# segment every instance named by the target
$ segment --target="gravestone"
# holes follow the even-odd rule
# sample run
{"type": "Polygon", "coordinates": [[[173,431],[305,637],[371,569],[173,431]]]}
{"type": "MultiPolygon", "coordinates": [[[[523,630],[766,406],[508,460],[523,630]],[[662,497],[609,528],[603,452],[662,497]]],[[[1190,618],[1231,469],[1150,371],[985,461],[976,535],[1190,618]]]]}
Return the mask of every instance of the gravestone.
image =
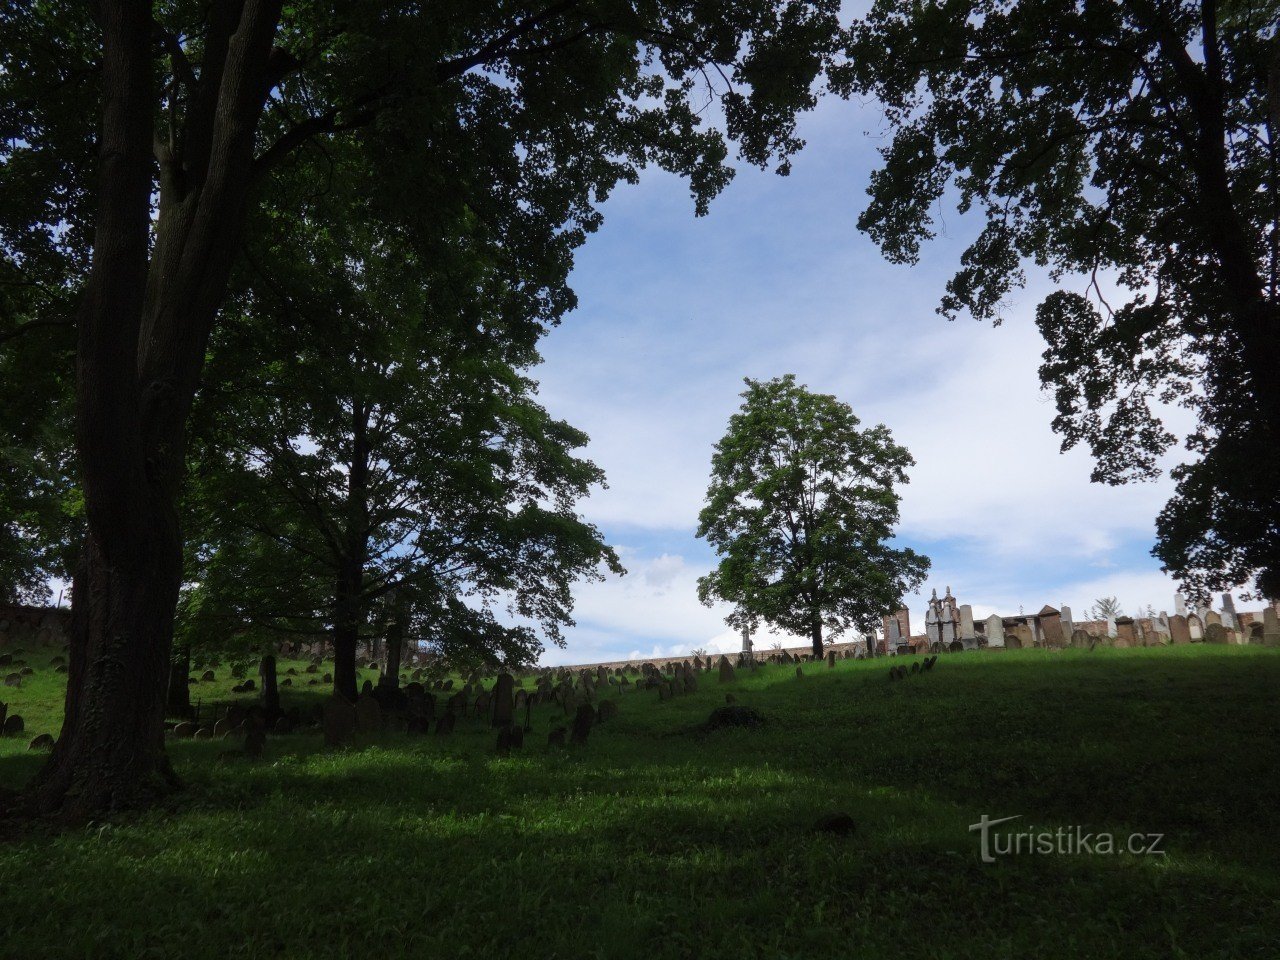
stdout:
{"type": "Polygon", "coordinates": [[[1230,630],[1236,630],[1239,626],[1238,619],[1234,604],[1234,599],[1230,593],[1224,593],[1222,596],[1222,621],[1224,626],[1230,630]]]}
{"type": "Polygon", "coordinates": [[[1088,648],[1090,644],[1090,636],[1084,629],[1074,629],[1071,635],[1071,646],[1074,648],[1088,648]]]}
{"type": "Polygon", "coordinates": [[[456,714],[451,711],[446,711],[441,717],[437,724],[436,735],[449,735],[453,733],[456,723],[456,714]]]}
{"type": "Polygon", "coordinates": [[[1255,621],[1249,625],[1247,641],[1250,644],[1264,644],[1264,623],[1255,621]]]}
{"type": "Polygon", "coordinates": [[[594,708],[589,704],[582,704],[578,708],[574,718],[571,736],[571,743],[578,745],[586,745],[591,729],[595,722],[596,716],[594,708]]]}
{"type": "Polygon", "coordinates": [[[269,718],[273,719],[281,714],[280,703],[277,685],[276,658],[272,655],[268,654],[261,659],[259,666],[259,676],[261,680],[261,702],[264,713],[269,718]]]}
{"type": "Polygon", "coordinates": [[[1005,647],[1005,637],[1002,618],[999,615],[993,614],[986,619],[986,639],[988,647],[1001,648],[1005,647]]]}
{"type": "Polygon", "coordinates": [[[193,737],[197,731],[198,727],[196,723],[189,721],[185,721],[177,724],[173,730],[173,736],[180,739],[193,737]]]}
{"type": "Polygon", "coordinates": [[[48,733],[44,733],[33,738],[29,744],[28,750],[52,750],[55,743],[54,738],[48,733]]]}
{"type": "Polygon", "coordinates": [[[356,715],[356,728],[359,732],[366,733],[376,732],[382,729],[383,714],[382,709],[376,698],[371,694],[362,695],[358,700],[355,707],[356,715]]]}
{"type": "Polygon", "coordinates": [[[1216,624],[1223,625],[1223,616],[1216,611],[1208,610],[1205,615],[1204,621],[1206,630],[1206,640],[1207,638],[1207,630],[1209,626],[1216,624]]]}
{"type": "Polygon", "coordinates": [[[514,678],[508,673],[504,672],[498,676],[493,693],[493,712],[492,725],[502,727],[509,726],[513,720],[515,706],[514,697],[514,678]]]}
{"type": "Polygon", "coordinates": [[[1228,644],[1228,632],[1224,626],[1220,623],[1211,623],[1206,627],[1205,636],[1205,642],[1211,644],[1228,644]]]}
{"type": "Polygon", "coordinates": [[[1137,636],[1134,618],[1122,616],[1116,618],[1116,647],[1126,647],[1137,646],[1137,636]]]}
{"type": "Polygon", "coordinates": [[[13,687],[17,688],[22,686],[22,676],[18,673],[11,673],[6,675],[4,681],[5,686],[13,687]]]}
{"type": "Polygon", "coordinates": [[[1169,617],[1169,627],[1171,643],[1175,645],[1188,644],[1191,642],[1191,635],[1189,630],[1187,617],[1177,614],[1169,617]]]}
{"type": "Polygon", "coordinates": [[[600,704],[598,712],[598,718],[601,723],[616,716],[617,714],[617,702],[613,700],[603,700],[600,704]]]}
{"type": "Polygon", "coordinates": [[[1201,642],[1204,636],[1203,623],[1199,615],[1193,613],[1186,618],[1187,622],[1189,636],[1191,642],[1201,642]]]}
{"type": "Polygon", "coordinates": [[[13,736],[22,733],[25,728],[23,717],[18,714],[9,714],[5,721],[2,728],[0,728],[0,734],[7,736],[13,736]]]}
{"type": "Polygon", "coordinates": [[[836,651],[829,651],[827,655],[827,664],[828,668],[834,668],[836,665],[836,651]]]}
{"type": "Polygon", "coordinates": [[[548,732],[548,748],[555,747],[564,747],[566,739],[566,729],[562,726],[557,726],[548,732]]]}
{"type": "Polygon", "coordinates": [[[735,673],[732,665],[725,656],[721,655],[718,663],[719,677],[719,682],[731,682],[735,680],[735,673]]]}
{"type": "Polygon", "coordinates": [[[1280,646],[1280,618],[1274,605],[1269,605],[1263,609],[1263,641],[1266,646],[1273,647],[1280,646]]]}
{"type": "Polygon", "coordinates": [[[334,693],[324,703],[323,724],[325,745],[331,747],[341,746],[348,742],[356,728],[357,722],[356,708],[339,694],[334,693]]]}
{"type": "Polygon", "coordinates": [[[972,606],[968,604],[959,605],[960,627],[959,637],[966,649],[976,647],[976,634],[973,617],[972,606]]]}

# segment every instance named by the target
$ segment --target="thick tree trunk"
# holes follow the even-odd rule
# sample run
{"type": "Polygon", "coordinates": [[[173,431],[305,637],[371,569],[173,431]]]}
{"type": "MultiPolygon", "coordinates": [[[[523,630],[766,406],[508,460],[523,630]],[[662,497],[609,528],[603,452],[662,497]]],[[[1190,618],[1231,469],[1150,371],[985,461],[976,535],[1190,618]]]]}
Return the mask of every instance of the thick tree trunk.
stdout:
{"type": "Polygon", "coordinates": [[[394,614],[386,636],[385,648],[386,658],[380,684],[395,689],[399,687],[404,628],[402,613],[397,609],[394,614]]]}
{"type": "Polygon", "coordinates": [[[110,564],[91,535],[84,560],[75,577],[68,686],[63,729],[50,760],[27,787],[23,804],[33,812],[56,815],[58,819],[71,822],[144,804],[174,787],[177,782],[164,752],[163,725],[172,626],[180,575],[180,553],[175,544],[147,559],[151,562],[127,566],[110,564]]]}
{"type": "Polygon", "coordinates": [[[268,654],[263,657],[260,663],[259,672],[261,688],[260,692],[263,711],[269,721],[273,721],[281,715],[280,700],[278,691],[276,661],[273,655],[268,654]]]}
{"type": "Polygon", "coordinates": [[[815,658],[820,659],[824,658],[824,647],[821,616],[815,615],[812,621],[810,630],[812,645],[812,651],[815,658]]]}
{"type": "Polygon", "coordinates": [[[280,7],[272,0],[235,5],[211,27],[199,88],[192,93],[186,155],[161,157],[160,205],[153,236],[155,77],[151,4],[146,0],[120,0],[99,5],[102,34],[102,115],[92,269],[77,318],[76,438],[87,520],[87,543],[73,589],[71,653],[63,728],[51,757],[18,802],[29,813],[79,820],[144,803],[177,783],[164,753],[163,726],[174,615],[181,578],[182,552],[177,506],[183,469],[185,422],[198,382],[211,326],[223,299],[244,218],[256,127],[268,89],[265,70],[280,7]]]}

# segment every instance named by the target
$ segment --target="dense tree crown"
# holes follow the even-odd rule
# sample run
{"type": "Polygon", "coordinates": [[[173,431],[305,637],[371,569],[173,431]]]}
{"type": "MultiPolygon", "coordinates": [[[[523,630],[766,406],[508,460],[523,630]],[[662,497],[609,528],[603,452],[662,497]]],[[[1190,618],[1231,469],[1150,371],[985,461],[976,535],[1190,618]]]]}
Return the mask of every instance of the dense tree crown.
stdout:
{"type": "Polygon", "coordinates": [[[863,429],[850,407],[831,396],[812,393],[788,375],[766,382],[747,380],[741,409],[731,417],[725,436],[716,446],[706,504],[700,514],[698,532],[722,557],[716,570],[699,580],[699,597],[707,605],[719,599],[735,605],[728,622],[738,627],[766,624],[811,638],[815,654],[821,655],[825,633],[838,634],[850,628],[868,631],[922,583],[930,561],[908,548],[897,548],[890,543],[899,517],[899,496],[895,487],[907,482],[907,468],[915,462],[883,424],[863,429]]]}
{"type": "Polygon", "coordinates": [[[1145,0],[1079,3],[1056,0],[960,0],[907,4],[881,0],[854,29],[844,81],[847,89],[882,100],[893,135],[859,224],[896,261],[915,263],[944,196],[985,214],[986,227],[965,254],[941,304],[943,314],[996,318],[1008,293],[1022,282],[1024,261],[1047,265],[1066,286],[1040,303],[1036,320],[1048,343],[1040,378],[1057,398],[1055,426],[1067,448],[1085,442],[1096,456],[1095,481],[1114,483],[1155,475],[1159,459],[1177,440],[1161,420],[1160,407],[1177,403],[1196,411],[1199,426],[1186,441],[1196,460],[1175,470],[1178,492],[1159,517],[1156,555],[1196,596],[1254,579],[1267,595],[1280,596],[1280,40],[1277,3],[1145,0]],[[1109,282],[1119,285],[1120,297],[1102,292],[1109,282]]]}

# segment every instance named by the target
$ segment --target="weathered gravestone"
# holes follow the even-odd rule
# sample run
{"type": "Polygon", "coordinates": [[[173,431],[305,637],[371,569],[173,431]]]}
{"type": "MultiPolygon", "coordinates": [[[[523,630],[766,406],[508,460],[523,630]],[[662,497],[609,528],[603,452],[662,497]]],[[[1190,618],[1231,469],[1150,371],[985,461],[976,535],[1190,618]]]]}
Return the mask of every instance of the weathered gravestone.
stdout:
{"type": "Polygon", "coordinates": [[[18,714],[10,714],[6,719],[2,728],[0,728],[0,734],[7,736],[13,736],[22,733],[25,728],[23,717],[18,714]]]}
{"type": "Polygon", "coordinates": [[[33,738],[29,744],[28,750],[52,750],[55,744],[54,738],[48,733],[44,733],[33,738]]]}
{"type": "Polygon", "coordinates": [[[1137,646],[1137,636],[1134,618],[1121,616],[1116,618],[1116,625],[1115,646],[1123,648],[1137,646]]]}
{"type": "Polygon", "coordinates": [[[1187,622],[1189,637],[1191,642],[1201,642],[1203,639],[1203,623],[1201,619],[1198,615],[1193,613],[1186,618],[1187,622]]]}
{"type": "Polygon", "coordinates": [[[1189,630],[1187,617],[1177,614],[1169,617],[1169,629],[1172,645],[1190,644],[1192,638],[1189,630]]]}
{"type": "Polygon", "coordinates": [[[1206,628],[1205,635],[1205,642],[1211,644],[1225,644],[1228,642],[1227,629],[1219,622],[1217,623],[1209,623],[1206,628]]]}
{"type": "Polygon", "coordinates": [[[1084,629],[1074,629],[1071,635],[1071,646],[1075,648],[1088,648],[1090,643],[1090,636],[1084,629]]]}
{"type": "Polygon", "coordinates": [[[834,668],[836,665],[836,651],[828,651],[827,656],[827,664],[828,668],[834,668]]]}
{"type": "Polygon", "coordinates": [[[325,745],[331,747],[341,746],[349,741],[356,728],[357,722],[356,708],[343,697],[335,693],[329,697],[324,704],[323,725],[325,745]]]}
{"type": "Polygon", "coordinates": [[[505,727],[512,724],[515,709],[514,686],[514,679],[511,674],[505,672],[498,675],[493,694],[493,713],[492,722],[494,726],[505,727]]]}
{"type": "Polygon", "coordinates": [[[22,676],[18,673],[11,673],[5,676],[4,683],[6,686],[13,687],[22,687],[22,676]]]}
{"type": "Polygon", "coordinates": [[[1280,646],[1280,616],[1273,605],[1268,605],[1263,612],[1263,642],[1266,646],[1273,647],[1280,646]]]}
{"type": "Polygon", "coordinates": [[[735,680],[735,674],[733,666],[726,657],[722,655],[718,661],[719,679],[720,682],[731,682],[735,680]]]}

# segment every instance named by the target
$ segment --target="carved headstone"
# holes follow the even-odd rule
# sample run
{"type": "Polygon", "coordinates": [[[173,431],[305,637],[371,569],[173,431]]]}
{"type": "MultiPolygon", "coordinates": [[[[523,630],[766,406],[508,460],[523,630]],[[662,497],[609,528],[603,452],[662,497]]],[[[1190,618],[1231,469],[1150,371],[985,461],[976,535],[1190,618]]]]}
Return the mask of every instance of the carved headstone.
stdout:
{"type": "Polygon", "coordinates": [[[1203,622],[1199,616],[1193,613],[1186,618],[1188,627],[1188,631],[1191,642],[1199,642],[1203,640],[1203,622]]]}
{"type": "Polygon", "coordinates": [[[1220,623],[1209,623],[1205,631],[1205,642],[1211,644],[1226,644],[1228,641],[1228,632],[1224,626],[1220,623]]]}
{"type": "Polygon", "coordinates": [[[1171,643],[1175,645],[1186,644],[1191,642],[1191,635],[1189,630],[1187,617],[1179,614],[1175,614],[1169,618],[1169,627],[1171,643]]]}
{"type": "Polygon", "coordinates": [[[985,630],[987,643],[988,647],[992,647],[1001,648],[1005,646],[1005,636],[1002,618],[995,614],[993,614],[986,619],[986,626],[985,630]]]}
{"type": "Polygon", "coordinates": [[[1280,618],[1274,605],[1269,605],[1263,609],[1263,641],[1266,646],[1273,647],[1280,646],[1280,618]]]}

